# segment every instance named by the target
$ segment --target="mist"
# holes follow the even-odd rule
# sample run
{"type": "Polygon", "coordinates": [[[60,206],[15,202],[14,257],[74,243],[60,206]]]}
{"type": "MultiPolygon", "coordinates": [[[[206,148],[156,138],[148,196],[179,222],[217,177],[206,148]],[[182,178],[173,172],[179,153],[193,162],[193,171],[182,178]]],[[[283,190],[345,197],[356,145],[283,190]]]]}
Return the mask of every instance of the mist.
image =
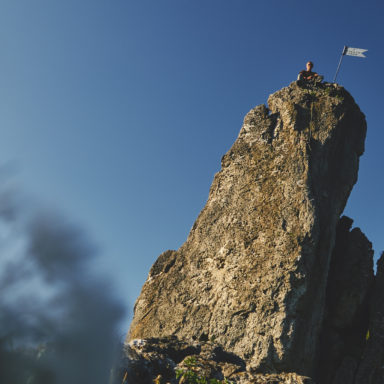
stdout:
{"type": "Polygon", "coordinates": [[[0,384],[61,384],[108,383],[111,369],[118,351],[119,343],[118,327],[125,311],[121,302],[114,294],[110,283],[105,277],[95,273],[92,265],[98,257],[98,249],[89,239],[85,231],[66,217],[51,209],[43,208],[41,204],[21,202],[13,191],[2,187],[0,194],[0,384]]]}

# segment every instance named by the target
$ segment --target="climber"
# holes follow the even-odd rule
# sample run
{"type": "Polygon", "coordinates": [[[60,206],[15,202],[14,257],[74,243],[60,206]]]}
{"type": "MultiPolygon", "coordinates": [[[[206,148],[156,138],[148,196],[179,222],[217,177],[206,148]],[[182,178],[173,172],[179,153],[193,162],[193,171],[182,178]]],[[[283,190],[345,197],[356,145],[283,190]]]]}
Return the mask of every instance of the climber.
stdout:
{"type": "Polygon", "coordinates": [[[308,61],[306,65],[306,70],[302,70],[299,74],[297,80],[312,81],[316,81],[314,82],[320,81],[320,83],[323,79],[323,76],[318,75],[316,72],[312,72],[312,69],[314,65],[313,62],[309,61],[308,61]]]}

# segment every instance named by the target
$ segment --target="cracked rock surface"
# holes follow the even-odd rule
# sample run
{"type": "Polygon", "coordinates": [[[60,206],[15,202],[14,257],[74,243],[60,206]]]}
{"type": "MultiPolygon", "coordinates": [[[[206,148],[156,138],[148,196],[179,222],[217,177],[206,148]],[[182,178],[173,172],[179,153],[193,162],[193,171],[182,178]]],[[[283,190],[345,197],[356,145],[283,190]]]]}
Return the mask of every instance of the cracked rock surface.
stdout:
{"type": "MultiPolygon", "coordinates": [[[[357,180],[359,157],[363,154],[366,131],[365,117],[351,96],[343,87],[333,84],[303,85],[296,82],[268,97],[268,107],[259,104],[246,115],[238,137],[232,147],[222,158],[222,168],[214,177],[207,202],[197,219],[185,243],[176,251],[170,250],[163,253],[154,264],[136,302],[134,316],[127,340],[169,337],[174,336],[191,345],[196,342],[213,342],[247,363],[248,370],[254,374],[282,374],[286,372],[305,377],[314,375],[326,305],[326,291],[331,257],[335,242],[337,224],[352,188],[357,180]]],[[[365,296],[356,305],[357,317],[362,305],[367,305],[365,296]]]]}

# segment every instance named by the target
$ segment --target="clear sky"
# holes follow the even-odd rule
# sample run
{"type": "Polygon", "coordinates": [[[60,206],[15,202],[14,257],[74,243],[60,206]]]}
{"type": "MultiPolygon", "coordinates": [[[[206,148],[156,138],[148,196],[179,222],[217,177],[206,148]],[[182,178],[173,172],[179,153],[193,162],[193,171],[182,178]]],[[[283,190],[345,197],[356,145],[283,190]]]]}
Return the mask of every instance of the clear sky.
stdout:
{"type": "Polygon", "coordinates": [[[159,254],[168,249],[176,249],[184,242],[193,223],[206,201],[213,176],[220,168],[220,159],[237,137],[244,115],[253,107],[266,102],[269,95],[292,82],[308,60],[313,60],[316,71],[332,81],[344,45],[367,49],[367,58],[344,57],[338,80],[352,94],[367,118],[368,130],[365,153],[361,160],[359,180],[352,193],[346,211],[373,243],[376,257],[384,249],[383,228],[383,114],[384,77],[380,72],[384,62],[383,1],[325,0],[321,1],[277,0],[0,0],[0,172],[10,174],[20,191],[47,205],[54,207],[81,224],[100,249],[98,268],[113,279],[119,295],[131,309],[150,268],[159,254]]]}

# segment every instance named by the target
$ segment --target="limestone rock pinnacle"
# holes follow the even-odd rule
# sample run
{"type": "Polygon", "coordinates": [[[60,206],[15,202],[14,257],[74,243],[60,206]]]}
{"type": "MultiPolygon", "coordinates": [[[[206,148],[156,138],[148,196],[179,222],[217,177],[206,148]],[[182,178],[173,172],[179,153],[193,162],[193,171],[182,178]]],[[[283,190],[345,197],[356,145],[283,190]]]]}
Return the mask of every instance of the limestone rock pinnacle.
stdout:
{"type": "Polygon", "coordinates": [[[266,373],[295,372],[300,375],[311,376],[315,368],[315,361],[324,314],[328,272],[336,234],[336,227],[351,190],[357,179],[359,159],[363,152],[366,129],[365,117],[351,96],[344,88],[334,84],[302,85],[295,82],[268,97],[268,108],[264,105],[257,106],[246,115],[237,140],[222,159],[222,169],[215,175],[206,205],[198,217],[185,243],[176,251],[165,251],[155,262],[136,302],[134,316],[127,340],[176,336],[180,340],[213,341],[246,361],[254,372],[266,373]]]}

